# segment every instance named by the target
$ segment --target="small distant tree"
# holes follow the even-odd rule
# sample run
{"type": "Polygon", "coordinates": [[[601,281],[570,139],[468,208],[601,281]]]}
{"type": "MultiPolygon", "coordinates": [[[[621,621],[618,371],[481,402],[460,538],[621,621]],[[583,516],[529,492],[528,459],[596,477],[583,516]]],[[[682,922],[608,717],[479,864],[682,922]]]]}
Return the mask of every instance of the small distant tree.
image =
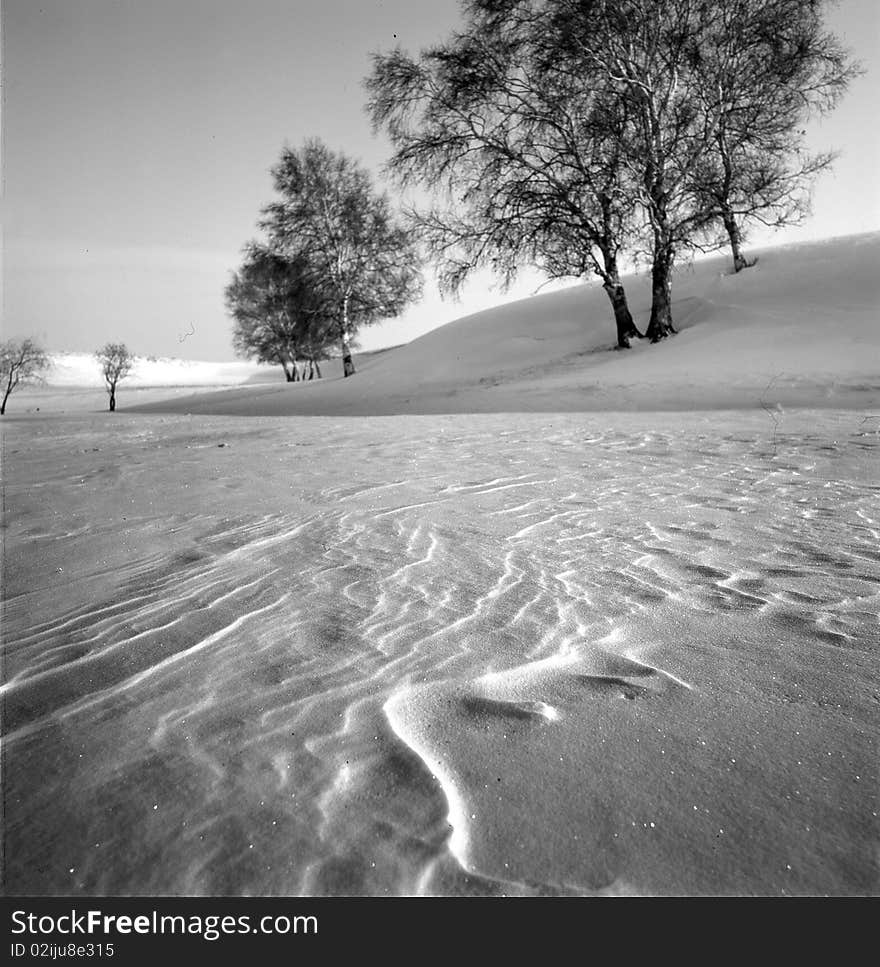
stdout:
{"type": "Polygon", "coordinates": [[[103,374],[109,395],[109,411],[113,412],[116,408],[116,389],[117,383],[129,374],[135,362],[135,357],[123,343],[107,343],[103,348],[97,351],[95,355],[102,368],[103,374]]]}
{"type": "Polygon", "coordinates": [[[32,338],[27,338],[20,340],[9,340],[0,344],[0,383],[3,389],[3,397],[0,406],[0,415],[4,415],[8,398],[19,385],[40,380],[43,373],[51,364],[48,356],[32,338]]]}
{"type": "Polygon", "coordinates": [[[421,292],[420,255],[411,234],[396,220],[387,195],[375,192],[369,173],[346,155],[334,152],[318,140],[308,140],[300,150],[285,148],[273,172],[275,187],[281,198],[263,209],[260,226],[267,231],[272,250],[303,262],[313,294],[331,323],[332,333],[340,343],[345,377],[355,374],[350,342],[360,328],[400,314],[421,292]]]}
{"type": "Polygon", "coordinates": [[[245,248],[245,257],[242,265],[234,274],[225,291],[227,309],[234,321],[233,344],[238,355],[280,365],[288,382],[300,379],[298,361],[303,360],[304,372],[312,379],[316,372],[320,378],[319,359],[326,358],[327,345],[333,337],[331,321],[325,312],[311,281],[306,260],[300,256],[289,258],[256,243],[249,243],[245,248]]]}

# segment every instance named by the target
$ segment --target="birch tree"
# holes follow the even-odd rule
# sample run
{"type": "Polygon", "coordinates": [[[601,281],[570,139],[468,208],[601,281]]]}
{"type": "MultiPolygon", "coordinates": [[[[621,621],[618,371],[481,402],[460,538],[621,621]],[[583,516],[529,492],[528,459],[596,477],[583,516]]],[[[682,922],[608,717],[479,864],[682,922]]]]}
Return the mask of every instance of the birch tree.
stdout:
{"type": "Polygon", "coordinates": [[[822,17],[831,0],[547,0],[549,28],[564,64],[629,105],[630,126],[624,141],[626,160],[646,218],[652,277],[652,311],[646,333],[654,342],[674,332],[670,291],[673,266],[682,255],[719,248],[726,240],[712,229],[719,220],[723,226],[738,270],[746,264],[741,249],[743,225],[756,220],[775,227],[798,221],[809,211],[809,184],[834,158],[828,153],[809,156],[802,150],[806,118],[832,109],[857,70],[838,41],[825,30],[822,17]]]}
{"type": "Polygon", "coordinates": [[[538,266],[549,278],[599,276],[612,304],[619,348],[628,348],[631,338],[640,336],[630,313],[619,269],[619,256],[632,231],[635,202],[624,184],[628,174],[623,165],[622,134],[628,123],[625,103],[605,93],[559,58],[553,33],[548,31],[547,4],[525,0],[472,0],[464,4],[465,26],[450,39],[413,57],[400,50],[374,56],[373,70],[366,82],[373,125],[387,133],[395,150],[387,166],[404,186],[419,185],[431,192],[436,202],[427,210],[409,212],[439,267],[441,289],[455,294],[474,269],[489,267],[508,286],[525,264],[538,266]]]}
{"type": "Polygon", "coordinates": [[[823,18],[831,0],[719,0],[715,29],[705,35],[694,69],[705,80],[699,87],[702,111],[719,116],[711,148],[695,171],[694,182],[710,220],[719,221],[729,244],[736,273],[750,264],[741,249],[750,223],[775,228],[799,223],[810,213],[811,189],[816,178],[831,167],[836,155],[831,151],[811,153],[805,147],[807,121],[832,112],[860,70],[838,39],[826,29],[823,18]]]}
{"type": "Polygon", "coordinates": [[[4,415],[9,396],[21,385],[41,380],[43,372],[51,366],[49,357],[36,341],[30,338],[4,341],[0,346],[0,389],[3,395],[0,404],[0,415],[4,415]]]}
{"type": "Polygon", "coordinates": [[[281,198],[264,207],[259,225],[267,232],[270,246],[285,257],[301,259],[313,291],[323,306],[341,349],[345,377],[356,373],[351,351],[352,339],[360,328],[398,315],[421,294],[420,255],[410,232],[396,218],[387,195],[375,191],[369,173],[346,155],[334,152],[316,139],[307,141],[301,149],[285,148],[277,165],[272,170],[274,186],[281,198]]]}
{"type": "Polygon", "coordinates": [[[130,374],[136,358],[123,343],[108,343],[94,354],[100,365],[109,397],[109,411],[114,412],[116,408],[116,390],[118,382],[130,374]]]}
{"type": "Polygon", "coordinates": [[[671,298],[672,269],[680,259],[724,245],[723,227],[738,270],[745,262],[740,249],[744,226],[755,220],[778,226],[800,219],[809,209],[809,184],[832,162],[831,154],[808,155],[802,148],[805,119],[834,107],[855,70],[838,41],[823,27],[823,13],[833,0],[464,0],[464,26],[447,41],[412,57],[399,50],[376,57],[367,85],[373,125],[386,131],[395,149],[388,166],[405,184],[418,183],[441,194],[446,203],[414,216],[452,289],[475,267],[491,266],[507,281],[523,261],[535,263],[551,276],[595,272],[601,279],[614,307],[621,347],[636,330],[629,319],[617,268],[621,255],[648,255],[653,299],[646,334],[654,343],[675,332],[671,298]]]}
{"type": "Polygon", "coordinates": [[[225,291],[226,309],[234,320],[233,345],[238,355],[280,365],[287,382],[299,379],[298,360],[308,362],[308,373],[321,375],[318,360],[326,357],[326,349],[332,335],[330,321],[312,285],[306,262],[302,257],[287,258],[256,243],[250,243],[245,249],[245,257],[241,266],[233,275],[225,291]]]}
{"type": "Polygon", "coordinates": [[[694,173],[709,149],[717,127],[719,111],[699,111],[701,78],[694,68],[703,38],[718,16],[715,0],[547,0],[549,33],[567,71],[602,90],[605,96],[625,106],[628,123],[621,141],[630,186],[645,217],[647,249],[651,262],[652,304],[646,335],[654,343],[675,332],[671,304],[671,274],[677,257],[699,246],[701,229],[706,225],[706,211],[693,187],[694,173]]]}

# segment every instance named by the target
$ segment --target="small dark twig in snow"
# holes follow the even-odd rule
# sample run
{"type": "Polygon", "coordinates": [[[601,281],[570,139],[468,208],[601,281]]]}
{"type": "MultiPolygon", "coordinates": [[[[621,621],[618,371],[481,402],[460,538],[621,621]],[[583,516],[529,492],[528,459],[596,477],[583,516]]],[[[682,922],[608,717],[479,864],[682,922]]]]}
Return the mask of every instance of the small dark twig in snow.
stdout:
{"type": "Polygon", "coordinates": [[[777,454],[777,437],[779,421],[774,410],[765,401],[765,396],[775,381],[783,375],[781,372],[771,378],[764,390],[759,401],[760,405],[770,417],[774,424],[773,445],[773,457],[775,458],[777,454]]]}

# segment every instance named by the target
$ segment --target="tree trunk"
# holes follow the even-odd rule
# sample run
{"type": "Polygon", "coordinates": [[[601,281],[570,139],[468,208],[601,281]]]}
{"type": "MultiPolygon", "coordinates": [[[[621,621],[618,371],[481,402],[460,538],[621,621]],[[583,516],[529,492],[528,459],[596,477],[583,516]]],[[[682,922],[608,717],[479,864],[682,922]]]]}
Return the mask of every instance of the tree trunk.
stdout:
{"type": "Polygon", "coordinates": [[[350,346],[350,339],[348,333],[344,332],[341,338],[343,366],[343,371],[344,377],[348,377],[352,375],[356,372],[351,353],[350,346]]]}
{"type": "Polygon", "coordinates": [[[275,356],[282,368],[286,382],[292,382],[295,378],[291,370],[289,358],[279,351],[275,351],[275,356]]]}
{"type": "Polygon", "coordinates": [[[9,397],[13,389],[17,386],[18,380],[13,381],[14,373],[10,371],[7,381],[7,385],[3,397],[2,404],[0,404],[0,416],[5,415],[5,408],[9,397]]]}
{"type": "Polygon", "coordinates": [[[109,404],[109,412],[115,412],[116,406],[115,385],[110,387],[109,404]]]}
{"type": "Polygon", "coordinates": [[[656,232],[652,268],[652,308],[648,327],[645,334],[653,344],[676,332],[673,323],[671,310],[670,277],[673,260],[673,250],[671,245],[656,232]]]}
{"type": "Polygon", "coordinates": [[[637,329],[629,309],[625,291],[619,277],[616,258],[613,254],[604,253],[605,271],[603,278],[603,287],[611,302],[615,318],[617,333],[617,345],[619,349],[630,348],[630,338],[642,338],[641,332],[637,329]]]}
{"type": "Polygon", "coordinates": [[[322,376],[318,360],[314,360],[314,365],[316,373],[318,379],[322,379],[322,376]]]}
{"type": "Polygon", "coordinates": [[[735,273],[739,272],[743,269],[750,266],[750,264],[743,255],[741,249],[741,234],[734,215],[730,208],[725,208],[722,212],[722,218],[724,226],[729,238],[733,259],[735,273]]]}
{"type": "Polygon", "coordinates": [[[343,298],[343,314],[341,336],[341,340],[344,377],[348,377],[356,373],[351,353],[348,314],[348,297],[343,298]]]}
{"type": "Polygon", "coordinates": [[[631,348],[630,339],[643,337],[635,325],[629,309],[624,288],[620,283],[606,282],[602,285],[612,304],[617,330],[617,346],[621,349],[631,348]]]}

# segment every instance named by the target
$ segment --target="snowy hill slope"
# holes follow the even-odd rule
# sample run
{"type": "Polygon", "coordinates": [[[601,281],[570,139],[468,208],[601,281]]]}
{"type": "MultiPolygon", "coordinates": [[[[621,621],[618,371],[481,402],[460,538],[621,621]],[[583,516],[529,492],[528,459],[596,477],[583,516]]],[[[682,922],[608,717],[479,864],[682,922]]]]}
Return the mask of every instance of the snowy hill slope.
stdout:
{"type": "MultiPolygon", "coordinates": [[[[274,415],[350,415],[411,413],[739,408],[775,404],[868,407],[880,405],[880,235],[874,233],[760,251],[757,265],[737,275],[730,274],[728,258],[718,257],[679,270],[673,284],[674,311],[679,334],[657,346],[641,342],[630,352],[613,352],[614,328],[607,297],[597,285],[581,285],[488,310],[447,324],[398,349],[362,361],[354,379],[325,379],[319,383],[250,387],[149,405],[146,409],[221,414],[274,415]]],[[[645,328],[650,306],[650,281],[644,273],[627,279],[627,291],[638,326],[645,328]]]]}

